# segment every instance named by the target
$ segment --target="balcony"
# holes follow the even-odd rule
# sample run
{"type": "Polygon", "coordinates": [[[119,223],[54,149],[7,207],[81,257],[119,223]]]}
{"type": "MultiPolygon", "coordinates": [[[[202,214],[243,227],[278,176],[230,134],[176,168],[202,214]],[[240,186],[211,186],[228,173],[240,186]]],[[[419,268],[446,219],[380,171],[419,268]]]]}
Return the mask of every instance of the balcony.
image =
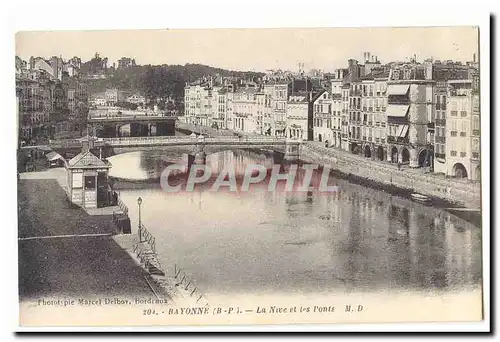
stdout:
{"type": "Polygon", "coordinates": [[[365,136],[363,136],[363,141],[366,141],[367,139],[367,137],[365,136]]]}
{"type": "Polygon", "coordinates": [[[480,130],[476,129],[475,128],[472,132],[472,135],[476,137],[479,137],[480,135],[480,130]]]}
{"type": "Polygon", "coordinates": [[[481,159],[480,158],[480,153],[478,152],[473,152],[472,155],[472,159],[477,160],[481,159]]]}
{"type": "Polygon", "coordinates": [[[383,145],[386,141],[386,139],[385,138],[381,138],[381,142],[383,145]]]}
{"type": "Polygon", "coordinates": [[[380,138],[375,138],[375,142],[378,143],[380,142],[380,138]]]}
{"type": "Polygon", "coordinates": [[[368,121],[368,126],[372,126],[373,124],[373,122],[372,121],[368,121]]]}
{"type": "Polygon", "coordinates": [[[387,142],[390,143],[400,143],[407,144],[409,143],[409,139],[407,137],[403,137],[387,136],[387,142]]]}

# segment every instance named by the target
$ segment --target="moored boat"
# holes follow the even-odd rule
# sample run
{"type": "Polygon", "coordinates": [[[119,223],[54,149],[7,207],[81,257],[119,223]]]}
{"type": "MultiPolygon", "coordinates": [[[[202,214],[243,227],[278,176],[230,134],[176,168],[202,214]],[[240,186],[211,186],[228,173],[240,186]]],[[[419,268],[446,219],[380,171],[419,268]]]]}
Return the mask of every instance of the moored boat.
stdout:
{"type": "Polygon", "coordinates": [[[430,198],[427,196],[420,194],[416,193],[412,193],[411,195],[412,199],[419,202],[426,203],[430,201],[430,198]]]}

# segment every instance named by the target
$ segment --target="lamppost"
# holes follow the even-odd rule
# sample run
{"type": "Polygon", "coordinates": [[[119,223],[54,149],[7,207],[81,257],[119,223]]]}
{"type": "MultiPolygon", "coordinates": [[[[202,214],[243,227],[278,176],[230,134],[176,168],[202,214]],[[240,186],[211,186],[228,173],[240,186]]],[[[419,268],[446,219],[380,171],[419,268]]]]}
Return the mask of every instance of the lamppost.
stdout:
{"type": "Polygon", "coordinates": [[[141,210],[142,198],[140,197],[139,196],[137,200],[139,211],[138,228],[139,243],[140,242],[142,242],[142,232],[141,215],[141,210]]]}

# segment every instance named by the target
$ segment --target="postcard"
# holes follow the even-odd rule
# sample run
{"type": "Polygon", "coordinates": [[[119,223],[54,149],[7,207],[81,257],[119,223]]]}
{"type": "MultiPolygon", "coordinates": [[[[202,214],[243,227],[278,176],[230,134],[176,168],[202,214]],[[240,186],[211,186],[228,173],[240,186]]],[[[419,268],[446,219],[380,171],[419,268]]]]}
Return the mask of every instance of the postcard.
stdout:
{"type": "Polygon", "coordinates": [[[479,26],[444,26],[440,27],[277,28],[80,31],[23,31],[16,34],[15,76],[17,121],[19,320],[20,327],[107,326],[177,326],[437,322],[475,322],[483,320],[483,253],[481,177],[486,171],[482,166],[481,124],[489,112],[482,112],[479,47],[479,26]]]}

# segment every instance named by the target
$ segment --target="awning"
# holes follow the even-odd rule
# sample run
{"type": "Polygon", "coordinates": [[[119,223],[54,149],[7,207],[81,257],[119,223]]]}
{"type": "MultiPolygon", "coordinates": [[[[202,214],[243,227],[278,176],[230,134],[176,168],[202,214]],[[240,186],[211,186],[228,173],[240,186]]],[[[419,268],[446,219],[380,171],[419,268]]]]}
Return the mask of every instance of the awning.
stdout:
{"type": "Polygon", "coordinates": [[[386,112],[387,116],[398,117],[405,117],[407,114],[409,107],[409,105],[389,105],[387,108],[386,112]]]}
{"type": "Polygon", "coordinates": [[[60,159],[63,159],[63,157],[59,154],[55,152],[51,152],[47,153],[46,157],[48,161],[52,161],[60,159]]]}
{"type": "Polygon", "coordinates": [[[404,138],[408,132],[408,125],[400,125],[398,126],[398,130],[396,136],[396,137],[400,138],[404,138]]]}
{"type": "Polygon", "coordinates": [[[401,133],[400,137],[402,138],[406,137],[406,134],[408,134],[408,129],[411,127],[407,125],[404,125],[403,130],[401,133]]]}
{"type": "Polygon", "coordinates": [[[410,85],[408,84],[392,84],[388,86],[387,93],[389,95],[405,95],[408,93],[410,85]]]}

